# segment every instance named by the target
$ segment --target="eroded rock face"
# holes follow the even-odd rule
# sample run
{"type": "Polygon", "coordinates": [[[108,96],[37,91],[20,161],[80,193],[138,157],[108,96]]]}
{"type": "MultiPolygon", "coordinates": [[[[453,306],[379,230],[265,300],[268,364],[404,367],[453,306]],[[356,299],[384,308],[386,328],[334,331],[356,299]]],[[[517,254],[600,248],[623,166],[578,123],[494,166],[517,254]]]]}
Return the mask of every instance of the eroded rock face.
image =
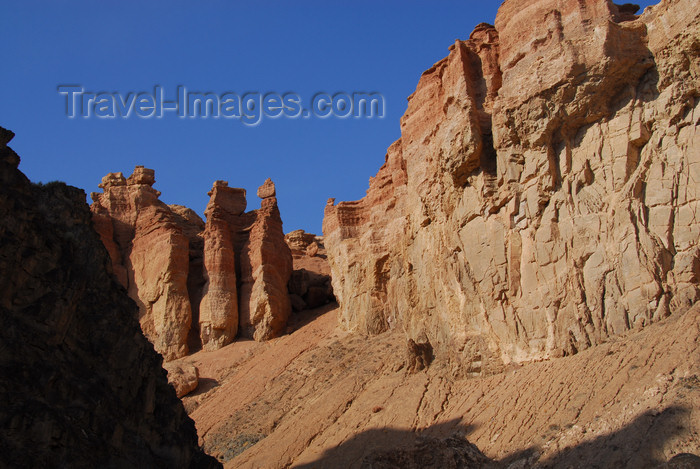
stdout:
{"type": "Polygon", "coordinates": [[[229,344],[239,333],[260,340],[266,340],[277,336],[284,330],[291,308],[287,287],[292,268],[291,253],[284,240],[274,183],[269,179],[257,190],[262,199],[261,209],[246,212],[246,194],[244,189],[229,187],[227,181],[216,181],[209,193],[210,201],[205,211],[206,223],[191,209],[177,205],[166,205],[158,199],[160,193],[151,187],[155,183],[154,171],[137,165],[133,175],[127,179],[120,173],[107,174],[100,185],[104,192],[92,195],[94,202],[91,207],[94,225],[110,255],[116,276],[139,306],[142,329],[166,360],[173,360],[186,355],[189,349],[201,346],[207,350],[215,350],[229,344]]]}
{"type": "Polygon", "coordinates": [[[151,187],[155,181],[153,170],[138,165],[131,176],[126,180],[121,173],[111,173],[104,177],[100,186],[103,190],[102,194],[94,193],[91,207],[95,226],[110,255],[116,276],[139,306],[139,319],[144,333],[166,360],[182,357],[188,353],[187,339],[192,320],[188,282],[190,251],[190,237],[196,236],[192,229],[202,222],[195,219],[196,214],[178,209],[174,210],[158,199],[160,193],[151,187]],[[183,225],[188,225],[190,231],[183,230],[183,225]]]}
{"type": "Polygon", "coordinates": [[[285,235],[285,240],[292,253],[294,271],[292,272],[288,287],[293,310],[298,311],[317,308],[335,300],[331,284],[330,269],[327,258],[323,237],[308,233],[303,230],[296,230],[285,235]]]}
{"type": "Polygon", "coordinates": [[[112,276],[110,259],[92,226],[84,192],[61,183],[33,186],[17,168],[20,158],[6,145],[12,134],[0,127],[0,314],[4,321],[0,333],[0,448],[4,467],[222,467],[199,450],[195,427],[167,381],[160,357],[139,330],[136,305],[112,276]]]}
{"type": "Polygon", "coordinates": [[[269,179],[257,192],[263,197],[260,209],[247,214],[250,224],[238,236],[243,242],[240,258],[241,283],[239,304],[240,324],[242,335],[258,340],[267,340],[278,336],[284,331],[291,309],[287,286],[292,270],[292,258],[290,250],[285,242],[282,222],[277,203],[274,185],[269,179]]]}
{"type": "Polygon", "coordinates": [[[187,279],[187,288],[192,316],[191,324],[187,344],[190,351],[197,349],[201,346],[200,337],[199,319],[200,315],[199,310],[200,304],[203,294],[203,288],[206,281],[204,277],[204,236],[205,223],[192,209],[179,205],[168,205],[174,215],[178,224],[182,229],[189,242],[189,259],[187,279]]]}
{"type": "Polygon", "coordinates": [[[467,369],[481,374],[499,370],[504,364],[571,354],[630,329],[643,326],[694,304],[700,293],[700,204],[700,173],[698,13],[691,0],[666,0],[637,17],[627,8],[620,8],[605,0],[578,2],[567,0],[508,0],[500,7],[495,26],[479,25],[467,41],[456,41],[448,56],[423,74],[401,122],[402,137],[389,148],[384,165],[372,180],[366,197],[356,202],[328,202],[324,222],[324,237],[333,276],[333,287],[342,309],[341,322],[348,328],[374,334],[398,326],[412,338],[427,336],[439,355],[451,357],[467,369]]]}
{"type": "Polygon", "coordinates": [[[205,213],[207,220],[204,232],[204,263],[205,281],[200,307],[200,336],[203,348],[207,350],[215,350],[231,342],[238,331],[238,305],[235,244],[235,234],[241,227],[238,222],[246,207],[245,190],[230,188],[225,181],[216,181],[210,193],[210,200],[205,213]]]}
{"type": "Polygon", "coordinates": [[[262,199],[270,198],[276,196],[276,189],[274,184],[271,179],[268,178],[257,190],[257,196],[262,199]]]}
{"type": "Polygon", "coordinates": [[[245,213],[246,203],[245,189],[232,188],[224,181],[217,181],[209,193],[210,201],[205,212],[207,220],[204,236],[204,252],[206,282],[200,308],[200,335],[204,349],[217,349],[231,342],[239,330],[245,336],[260,340],[266,340],[277,336],[284,330],[291,308],[287,287],[292,268],[291,252],[285,243],[280,214],[278,210],[274,184],[268,179],[257,192],[263,198],[260,209],[245,213]]]}

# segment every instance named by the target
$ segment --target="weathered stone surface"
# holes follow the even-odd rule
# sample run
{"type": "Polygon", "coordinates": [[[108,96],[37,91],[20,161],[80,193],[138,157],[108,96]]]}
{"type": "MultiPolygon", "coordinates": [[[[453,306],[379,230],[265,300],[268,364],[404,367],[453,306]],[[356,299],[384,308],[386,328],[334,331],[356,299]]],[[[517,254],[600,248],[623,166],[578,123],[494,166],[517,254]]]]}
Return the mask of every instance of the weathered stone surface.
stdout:
{"type": "Polygon", "coordinates": [[[307,304],[302,297],[295,293],[290,293],[289,298],[290,296],[290,300],[291,306],[293,311],[299,312],[308,309],[307,304]]]}
{"type": "Polygon", "coordinates": [[[318,254],[319,250],[319,246],[314,240],[305,250],[306,257],[307,256],[312,258],[314,257],[318,254]]]}
{"type": "Polygon", "coordinates": [[[267,197],[262,200],[260,209],[254,211],[241,252],[240,304],[240,326],[243,334],[256,340],[267,340],[277,336],[284,332],[288,318],[291,313],[291,305],[287,289],[287,285],[292,271],[292,258],[290,250],[284,239],[284,234],[276,197],[267,197]]]}
{"type": "Polygon", "coordinates": [[[111,173],[104,177],[100,186],[103,190],[102,194],[93,195],[92,209],[95,228],[98,232],[110,255],[116,276],[139,306],[139,318],[143,332],[155,346],[156,350],[169,360],[184,356],[188,352],[187,340],[192,318],[188,288],[190,249],[188,236],[183,233],[183,223],[190,218],[187,223],[192,224],[191,213],[179,214],[158,199],[160,193],[151,187],[155,180],[153,170],[138,165],[131,176],[126,180],[121,173],[111,173]]]}
{"type": "Polygon", "coordinates": [[[199,308],[203,293],[203,288],[206,281],[204,277],[204,236],[205,223],[193,209],[173,204],[168,206],[171,210],[178,224],[189,241],[189,259],[187,279],[187,288],[191,311],[191,325],[188,337],[188,349],[191,351],[200,348],[199,308]]]}
{"type": "Polygon", "coordinates": [[[216,181],[209,193],[210,200],[205,212],[206,223],[191,209],[177,205],[166,205],[158,199],[160,193],[152,188],[155,181],[154,171],[138,166],[128,180],[120,173],[109,173],[99,186],[105,191],[101,194],[92,194],[93,223],[111,257],[116,276],[139,306],[142,329],[167,361],[184,356],[190,348],[217,349],[231,342],[241,329],[244,335],[263,340],[279,335],[285,327],[291,308],[286,286],[291,273],[292,260],[282,232],[282,223],[276,201],[274,184],[268,179],[258,191],[263,198],[261,209],[246,213],[246,193],[244,189],[229,187],[227,181],[216,181]]]}
{"type": "Polygon", "coordinates": [[[308,246],[316,241],[317,237],[315,234],[307,233],[303,230],[299,229],[291,232],[285,235],[285,240],[290,248],[294,259],[299,259],[303,257],[308,246]]]}
{"type": "Polygon", "coordinates": [[[570,0],[508,0],[501,6],[494,27],[479,24],[468,41],[456,41],[448,56],[423,74],[401,122],[402,137],[389,148],[385,161],[362,200],[327,204],[324,222],[324,238],[333,275],[333,287],[342,309],[341,323],[348,328],[374,334],[399,326],[413,339],[425,334],[439,355],[451,357],[465,369],[493,372],[508,363],[572,354],[635,327],[641,327],[693,304],[700,296],[700,203],[700,169],[698,11],[690,0],[665,0],[639,17],[604,0],[577,2],[570,0]]]}
{"type": "Polygon", "coordinates": [[[194,365],[186,363],[170,362],[163,365],[167,372],[168,382],[172,385],[175,390],[177,397],[180,398],[190,393],[196,389],[198,385],[199,377],[198,369],[194,365]]]}
{"type": "Polygon", "coordinates": [[[206,282],[200,310],[200,335],[204,349],[217,349],[231,342],[239,330],[245,336],[260,340],[266,340],[277,336],[283,332],[291,310],[287,286],[292,268],[291,253],[284,241],[284,236],[273,183],[268,179],[258,191],[263,198],[260,209],[244,213],[246,202],[244,189],[229,188],[225,181],[217,181],[209,194],[210,200],[205,213],[207,220],[204,236],[204,252],[206,282]]]}
{"type": "Polygon", "coordinates": [[[304,269],[322,275],[330,276],[330,268],[327,257],[323,236],[318,236],[314,234],[305,232],[304,230],[295,230],[285,235],[285,240],[291,251],[295,270],[304,269]]]}
{"type": "Polygon", "coordinates": [[[11,149],[7,149],[7,144],[14,138],[15,134],[11,130],[0,127],[0,148],[3,152],[3,157],[9,156],[14,153],[11,149]]]}
{"type": "Polygon", "coordinates": [[[6,144],[6,131],[0,128],[0,299],[0,314],[3,323],[0,333],[0,448],[2,467],[221,467],[216,461],[203,454],[198,446],[195,428],[167,380],[161,365],[162,359],[139,331],[137,307],[113,278],[108,254],[91,226],[91,214],[85,202],[85,192],[59,183],[33,186],[17,168],[18,157],[6,144]]]}
{"type": "Polygon", "coordinates": [[[234,242],[239,223],[238,217],[246,207],[245,191],[228,187],[227,183],[218,180],[209,193],[210,201],[205,212],[207,220],[204,235],[204,272],[205,282],[200,307],[200,336],[203,348],[207,350],[214,350],[226,345],[234,339],[238,330],[238,305],[236,265],[236,254],[234,250],[234,242]]]}
{"type": "MultiPolygon", "coordinates": [[[[234,468],[359,468],[364,457],[376,451],[399,455],[419,442],[416,438],[446,438],[457,432],[464,445],[467,439],[493,460],[492,468],[659,468],[680,453],[700,454],[700,419],[694,418],[700,403],[700,304],[686,311],[565,358],[511,365],[508,371],[488,376],[454,377],[439,359],[420,373],[405,373],[406,336],[398,329],[376,336],[341,333],[337,330],[337,310],[331,310],[286,336],[266,344],[240,343],[215,353],[200,353],[192,358],[204,378],[219,383],[215,392],[185,398],[185,406],[198,405],[192,414],[206,449],[234,468]],[[248,443],[243,452],[240,441],[248,443]]],[[[438,443],[431,454],[429,445],[420,453],[435,460],[419,460],[420,467],[450,467],[438,443]]]]}
{"type": "Polygon", "coordinates": [[[331,302],[335,301],[332,288],[330,274],[330,267],[328,263],[323,237],[308,233],[303,230],[296,230],[285,235],[285,240],[292,253],[294,270],[289,281],[288,288],[289,292],[292,297],[292,306],[295,311],[299,311],[316,308],[331,302]]]}
{"type": "Polygon", "coordinates": [[[210,200],[209,204],[218,206],[222,210],[231,215],[240,215],[245,212],[247,205],[245,189],[239,188],[233,188],[228,186],[228,182],[219,180],[214,182],[212,190],[207,194],[210,195],[210,200]]]}
{"type": "Polygon", "coordinates": [[[669,460],[666,464],[662,465],[662,469],[700,469],[700,456],[688,453],[682,453],[675,456],[669,460]]]}
{"type": "Polygon", "coordinates": [[[429,342],[417,343],[412,339],[408,338],[407,347],[406,371],[409,373],[415,373],[423,370],[429,367],[433,359],[433,350],[431,345],[429,342]]]}
{"type": "Polygon", "coordinates": [[[275,186],[271,179],[268,178],[257,190],[257,196],[262,199],[268,198],[276,196],[276,191],[275,186]]]}

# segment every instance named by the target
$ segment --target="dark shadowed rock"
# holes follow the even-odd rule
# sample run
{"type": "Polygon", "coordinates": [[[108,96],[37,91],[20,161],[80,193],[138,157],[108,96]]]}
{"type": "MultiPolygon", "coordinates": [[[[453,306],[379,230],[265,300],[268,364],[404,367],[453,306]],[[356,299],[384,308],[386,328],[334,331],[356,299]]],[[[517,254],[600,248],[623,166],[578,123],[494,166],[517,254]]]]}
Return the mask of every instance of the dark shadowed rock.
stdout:
{"type": "Polygon", "coordinates": [[[6,158],[13,150],[3,146],[0,151],[0,313],[3,320],[0,336],[0,457],[3,467],[144,467],[213,468],[221,465],[200,450],[194,425],[167,381],[161,358],[142,334],[138,322],[137,306],[114,279],[108,254],[92,226],[84,192],[61,183],[34,185],[6,158]]]}
{"type": "Polygon", "coordinates": [[[454,436],[447,438],[420,438],[413,447],[401,449],[392,449],[376,451],[366,456],[363,460],[361,468],[366,469],[478,469],[486,467],[490,460],[473,444],[461,437],[454,436]]]}

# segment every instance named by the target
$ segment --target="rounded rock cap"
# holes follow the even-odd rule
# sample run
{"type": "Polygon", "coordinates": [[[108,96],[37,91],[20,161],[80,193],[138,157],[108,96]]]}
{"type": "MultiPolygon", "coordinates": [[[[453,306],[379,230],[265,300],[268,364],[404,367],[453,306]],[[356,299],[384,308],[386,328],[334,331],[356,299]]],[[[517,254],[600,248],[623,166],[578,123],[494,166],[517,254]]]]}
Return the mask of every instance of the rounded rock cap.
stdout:
{"type": "Polygon", "coordinates": [[[262,199],[264,199],[276,196],[276,192],[275,185],[269,177],[257,190],[257,196],[262,199]]]}
{"type": "Polygon", "coordinates": [[[145,184],[151,186],[155,183],[155,170],[146,168],[143,166],[136,166],[133,173],[128,179],[128,185],[141,184],[145,184]]]}

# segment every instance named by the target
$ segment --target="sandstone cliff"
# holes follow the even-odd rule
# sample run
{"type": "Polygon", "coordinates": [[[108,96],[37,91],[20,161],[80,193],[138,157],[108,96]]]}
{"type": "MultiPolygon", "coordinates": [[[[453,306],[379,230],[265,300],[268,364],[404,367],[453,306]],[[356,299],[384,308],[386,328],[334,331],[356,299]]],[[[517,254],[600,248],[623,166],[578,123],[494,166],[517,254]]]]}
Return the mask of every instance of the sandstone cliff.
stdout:
{"type": "Polygon", "coordinates": [[[189,253],[189,241],[171,208],[158,199],[160,193],[151,187],[155,181],[153,170],[138,166],[127,180],[121,173],[111,173],[104,177],[99,187],[103,189],[103,194],[92,193],[93,201],[91,208],[94,215],[95,226],[110,254],[115,273],[119,280],[139,306],[139,319],[144,333],[166,360],[184,356],[188,352],[187,339],[192,320],[192,315],[188,290],[189,253]]]}
{"type": "Polygon", "coordinates": [[[386,159],[362,200],[327,204],[323,227],[335,292],[342,309],[340,322],[348,328],[372,334],[399,327],[412,338],[427,338],[440,356],[450,356],[472,373],[491,373],[510,363],[572,354],[633,328],[644,326],[692,305],[698,299],[700,276],[700,155],[699,60],[700,11],[692,0],[664,0],[639,17],[607,0],[507,0],[498,11],[495,26],[478,25],[467,41],[456,41],[448,56],[423,73],[401,121],[402,137],[388,149],[386,159]]]}
{"type": "MultiPolygon", "coordinates": [[[[14,135],[0,127],[0,311],[3,322],[0,335],[0,466],[12,467],[220,467],[218,463],[199,450],[195,428],[167,381],[160,357],[138,329],[137,307],[113,278],[108,254],[91,226],[91,214],[85,202],[85,192],[59,183],[33,186],[17,168],[20,159],[6,144],[14,135]]],[[[122,254],[112,249],[110,255],[122,254]]]]}
{"type": "Polygon", "coordinates": [[[161,194],[152,187],[155,181],[153,170],[137,166],[131,177],[125,179],[121,173],[109,173],[100,184],[103,194],[93,193],[92,211],[95,227],[110,255],[116,276],[139,306],[139,317],[143,331],[167,361],[182,357],[192,348],[217,349],[231,342],[238,334],[264,341],[283,332],[291,310],[287,287],[292,269],[291,252],[285,243],[274,185],[269,179],[257,191],[262,200],[261,209],[246,212],[246,190],[229,187],[225,181],[217,181],[209,194],[211,198],[206,210],[206,223],[191,209],[176,205],[166,205],[158,199],[161,194]]]}

